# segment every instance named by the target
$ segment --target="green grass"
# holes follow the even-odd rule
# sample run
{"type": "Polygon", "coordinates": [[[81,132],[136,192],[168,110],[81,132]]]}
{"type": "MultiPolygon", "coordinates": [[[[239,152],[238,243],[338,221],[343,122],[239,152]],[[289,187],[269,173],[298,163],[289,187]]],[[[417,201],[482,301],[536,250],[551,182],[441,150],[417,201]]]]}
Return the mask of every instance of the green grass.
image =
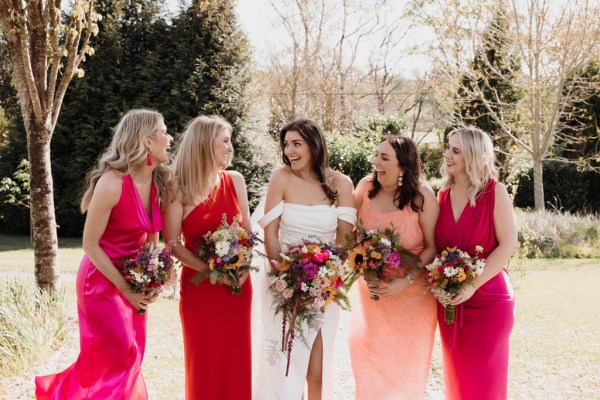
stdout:
{"type": "MultiPolygon", "coordinates": [[[[34,274],[34,259],[32,247],[29,237],[6,235],[0,235],[0,272],[34,274]]],[[[59,240],[59,263],[61,272],[76,274],[83,254],[81,246],[81,239],[68,238],[59,240]]]]}
{"type": "MultiPolygon", "coordinates": [[[[516,321],[512,336],[512,342],[509,377],[509,398],[515,400],[543,399],[558,400],[597,399],[600,392],[600,292],[600,259],[591,259],[552,259],[516,260],[511,262],[510,271],[517,298],[516,321]]],[[[177,302],[160,298],[149,313],[147,347],[143,369],[151,399],[183,399],[184,381],[182,339],[177,302]]],[[[5,241],[0,248],[0,280],[4,280],[2,273],[7,271],[33,274],[31,248],[22,243],[26,238],[3,237],[0,242],[5,241]]],[[[75,272],[82,254],[81,247],[63,248],[59,249],[63,271],[75,272]]],[[[74,284],[71,280],[66,286],[66,302],[69,315],[76,316],[76,308],[74,284]]],[[[433,363],[434,375],[439,378],[441,367],[439,343],[435,344],[433,363]]],[[[76,353],[56,370],[65,367],[74,361],[76,353]]],[[[25,375],[22,380],[29,383],[33,377],[25,375]]],[[[42,355],[40,363],[44,363],[47,355],[42,355]]]]}

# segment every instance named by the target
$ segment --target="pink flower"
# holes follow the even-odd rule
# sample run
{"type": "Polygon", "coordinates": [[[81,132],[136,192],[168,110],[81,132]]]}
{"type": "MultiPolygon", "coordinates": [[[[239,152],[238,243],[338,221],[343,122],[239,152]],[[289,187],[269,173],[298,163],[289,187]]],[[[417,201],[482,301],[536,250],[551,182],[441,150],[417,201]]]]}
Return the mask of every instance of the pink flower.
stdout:
{"type": "Polygon", "coordinates": [[[290,288],[288,288],[284,290],[282,294],[284,298],[289,299],[293,296],[293,290],[290,288]]]}
{"type": "Polygon", "coordinates": [[[394,252],[390,254],[389,255],[387,259],[387,267],[390,269],[396,269],[400,266],[401,260],[401,256],[398,252],[394,252]]]}
{"type": "Polygon", "coordinates": [[[287,285],[285,281],[281,279],[280,279],[276,281],[275,286],[277,291],[281,293],[282,292],[287,288],[287,285]]]}
{"type": "Polygon", "coordinates": [[[318,267],[316,264],[312,263],[307,263],[303,268],[303,274],[305,279],[308,280],[313,280],[317,275],[318,271],[318,267]]]}
{"type": "Polygon", "coordinates": [[[312,255],[312,260],[317,263],[321,264],[328,260],[329,258],[329,252],[325,251],[324,252],[318,253],[312,255]]]}
{"type": "Polygon", "coordinates": [[[343,281],[341,277],[337,277],[339,278],[334,282],[333,281],[333,286],[336,288],[338,288],[342,286],[343,285],[343,281]]]}

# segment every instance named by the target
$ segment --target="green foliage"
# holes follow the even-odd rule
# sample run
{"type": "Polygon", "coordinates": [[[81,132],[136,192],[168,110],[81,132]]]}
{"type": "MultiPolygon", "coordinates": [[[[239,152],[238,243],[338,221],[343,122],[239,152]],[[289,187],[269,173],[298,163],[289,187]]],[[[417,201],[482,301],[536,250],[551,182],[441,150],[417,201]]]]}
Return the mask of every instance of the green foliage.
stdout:
{"type": "Polygon", "coordinates": [[[422,164],[423,170],[424,179],[428,181],[436,179],[440,177],[440,166],[442,162],[443,158],[444,147],[440,144],[424,144],[419,147],[420,156],[422,164]]]}
{"type": "MultiPolygon", "coordinates": [[[[0,194],[3,194],[5,198],[4,203],[19,207],[29,208],[30,193],[29,192],[30,187],[29,182],[30,177],[29,172],[29,162],[26,160],[22,160],[17,169],[13,174],[12,179],[8,177],[2,178],[0,181],[0,194]]],[[[2,215],[0,215],[0,219],[2,219],[2,215]]]]}
{"type": "Polygon", "coordinates": [[[374,140],[374,138],[366,136],[356,136],[352,134],[345,135],[333,134],[327,134],[326,136],[329,155],[329,161],[330,167],[349,176],[355,185],[364,177],[373,171],[372,163],[372,159],[379,144],[379,140],[374,140]]]}
{"type": "MultiPolygon", "coordinates": [[[[600,195],[597,190],[600,186],[600,174],[592,171],[579,171],[576,165],[558,162],[546,162],[543,167],[544,185],[544,197],[547,206],[560,211],[577,212],[600,212],[600,195]]],[[[514,195],[514,203],[516,207],[525,208],[534,208],[533,183],[533,168],[521,172],[516,175],[512,184],[514,195]]]]}
{"type": "Polygon", "coordinates": [[[26,284],[15,280],[9,281],[1,280],[0,285],[0,376],[8,376],[20,373],[30,367],[37,359],[53,350],[64,339],[66,332],[67,312],[63,293],[55,294],[39,290],[31,284],[26,284]]]}
{"type": "Polygon", "coordinates": [[[583,216],[567,213],[561,213],[550,211],[536,211],[532,212],[518,211],[518,236],[519,242],[516,256],[523,258],[600,258],[600,219],[596,216],[591,215],[583,216]]]}

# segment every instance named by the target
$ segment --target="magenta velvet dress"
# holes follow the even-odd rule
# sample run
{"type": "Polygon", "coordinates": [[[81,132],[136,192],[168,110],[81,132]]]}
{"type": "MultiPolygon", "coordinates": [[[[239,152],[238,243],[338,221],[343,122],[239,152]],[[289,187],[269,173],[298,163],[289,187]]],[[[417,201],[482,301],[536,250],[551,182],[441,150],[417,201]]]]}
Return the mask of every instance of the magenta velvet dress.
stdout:
{"type": "MultiPolygon", "coordinates": [[[[446,396],[450,400],[498,400],[507,398],[507,388],[510,335],[514,322],[515,299],[512,287],[505,268],[479,288],[471,298],[456,308],[456,318],[454,324],[444,323],[444,308],[438,303],[438,316],[443,354],[443,368],[446,396]]],[[[436,228],[436,244],[439,250],[455,246],[475,256],[475,246],[480,245],[485,249],[478,257],[485,258],[498,246],[495,234],[494,224],[495,180],[490,180],[474,206],[467,204],[458,221],[454,220],[449,189],[443,190],[438,194],[440,210],[436,228]]]]}
{"type": "MultiPolygon", "coordinates": [[[[80,354],[76,362],[61,373],[46,376],[36,377],[36,398],[42,400],[67,400],[76,399],[99,400],[144,400],[148,398],[145,383],[141,373],[141,367],[144,354],[146,337],[146,315],[139,315],[136,310],[110,281],[93,265],[85,254],[79,267],[76,284],[80,338],[80,354]]],[[[100,246],[116,266],[121,264],[122,259],[133,256],[146,241],[148,233],[161,230],[161,221],[159,205],[156,199],[156,188],[154,184],[151,191],[152,207],[152,218],[147,215],[142,201],[130,176],[126,175],[123,179],[121,196],[117,205],[113,208],[105,231],[100,241],[100,246]]]]}

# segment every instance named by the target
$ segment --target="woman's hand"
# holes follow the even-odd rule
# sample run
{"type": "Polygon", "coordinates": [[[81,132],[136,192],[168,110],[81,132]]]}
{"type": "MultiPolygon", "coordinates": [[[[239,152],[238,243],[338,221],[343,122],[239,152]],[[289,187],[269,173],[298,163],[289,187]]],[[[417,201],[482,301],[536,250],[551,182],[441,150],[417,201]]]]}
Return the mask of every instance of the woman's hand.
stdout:
{"type": "Polygon", "coordinates": [[[121,293],[130,304],[139,311],[147,309],[149,304],[156,300],[157,293],[154,298],[149,298],[143,293],[134,292],[128,285],[126,288],[120,289],[121,293]]]}
{"type": "Polygon", "coordinates": [[[368,287],[371,294],[379,296],[380,298],[392,296],[396,295],[402,292],[410,285],[410,281],[405,277],[402,278],[398,277],[393,278],[387,278],[381,279],[376,282],[368,283],[368,287]]]}
{"type": "Polygon", "coordinates": [[[453,305],[457,305],[465,302],[471,298],[474,294],[476,290],[476,289],[473,285],[469,284],[468,284],[460,290],[458,294],[454,296],[450,303],[449,304],[453,305]]]}

